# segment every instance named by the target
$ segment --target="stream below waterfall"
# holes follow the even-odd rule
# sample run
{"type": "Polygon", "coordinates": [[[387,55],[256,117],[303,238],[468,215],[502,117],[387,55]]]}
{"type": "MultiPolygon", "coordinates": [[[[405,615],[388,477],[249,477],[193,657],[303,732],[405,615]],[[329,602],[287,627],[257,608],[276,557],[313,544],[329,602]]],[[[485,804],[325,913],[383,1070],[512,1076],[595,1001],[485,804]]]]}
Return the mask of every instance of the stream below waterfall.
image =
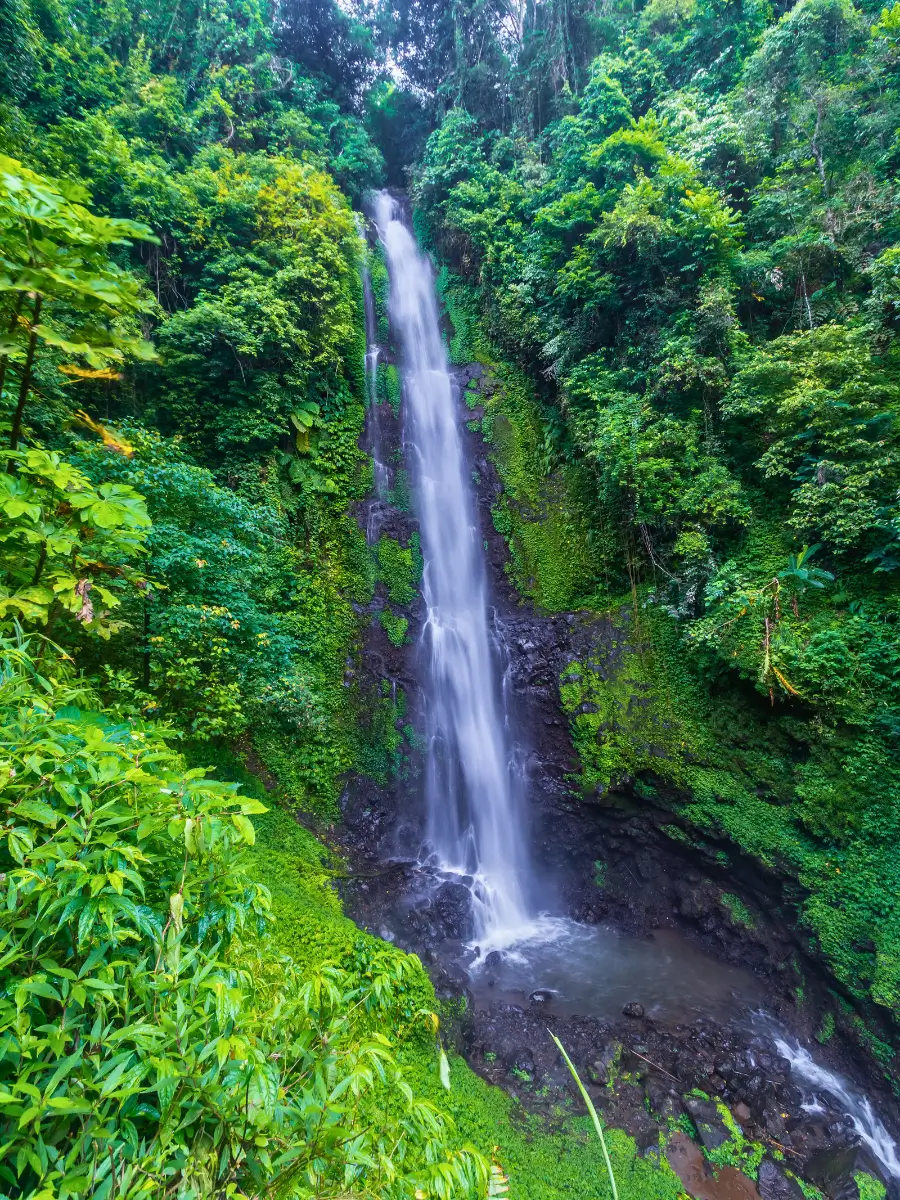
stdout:
{"type": "MultiPolygon", "coordinates": [[[[671,842],[643,853],[642,885],[626,860],[626,899],[601,919],[591,875],[582,871],[584,903],[575,906],[566,898],[565,871],[550,871],[535,847],[551,845],[567,820],[564,746],[552,771],[560,781],[552,796],[542,770],[530,766],[538,734],[563,746],[560,723],[545,703],[540,720],[523,721],[509,682],[516,654],[533,653],[536,623],[515,643],[516,613],[499,629],[492,593],[503,584],[502,566],[486,554],[491,538],[467,445],[458,387],[448,364],[431,264],[418,248],[397,199],[383,191],[373,205],[374,226],[388,266],[390,324],[402,383],[403,421],[391,431],[378,399],[379,348],[371,286],[366,276],[368,447],[374,458],[375,495],[366,512],[366,534],[371,545],[388,528],[419,529],[424,566],[416,634],[408,651],[380,643],[371,653],[378,672],[417,694],[414,710],[421,747],[420,759],[393,796],[365,792],[344,814],[370,869],[353,889],[353,916],[374,931],[420,953],[445,994],[467,994],[473,1008],[465,1049],[476,1070],[511,1090],[554,1076],[555,1053],[547,1053],[546,1022],[553,1020],[594,1082],[602,1082],[609,1053],[632,1055],[638,1079],[647,1062],[660,1073],[640,1105],[606,1113],[639,1137],[646,1109],[659,1105],[659,1087],[668,1087],[674,1102],[693,1083],[747,1112],[749,1126],[791,1154],[813,1160],[835,1146],[862,1146],[888,1184],[900,1179],[900,1158],[895,1141],[867,1097],[794,1037],[790,1008],[771,989],[788,948],[763,965],[747,930],[729,931],[730,943],[708,912],[709,885],[692,868],[678,867],[671,842]],[[653,906],[654,870],[645,865],[648,854],[663,860],[667,888],[710,935],[705,947],[653,906]],[[391,509],[389,457],[401,449],[412,487],[413,516],[391,509]],[[711,953],[714,930],[730,959],[711,953]],[[534,813],[547,809],[538,838],[534,813]]],[[[576,847],[582,858],[650,838],[634,817],[624,826],[576,847]]],[[[552,626],[570,640],[581,636],[571,617],[552,626]]]]}

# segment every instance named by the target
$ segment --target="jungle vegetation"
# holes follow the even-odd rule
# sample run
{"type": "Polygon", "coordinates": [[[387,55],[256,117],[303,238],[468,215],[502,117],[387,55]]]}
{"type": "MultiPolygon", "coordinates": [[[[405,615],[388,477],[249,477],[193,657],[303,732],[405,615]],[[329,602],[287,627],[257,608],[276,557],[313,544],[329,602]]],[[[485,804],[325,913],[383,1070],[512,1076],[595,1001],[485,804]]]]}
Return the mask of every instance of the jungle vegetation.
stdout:
{"type": "MultiPolygon", "coordinates": [[[[4,0],[0,7],[0,896],[0,1191],[7,1196],[484,1196],[495,1141],[517,1197],[553,1197],[607,1184],[587,1127],[566,1144],[510,1121],[510,1106],[443,1051],[433,992],[418,962],[354,930],[328,885],[333,857],[276,804],[330,822],[347,771],[384,775],[397,757],[400,709],[366,714],[352,675],[360,605],[382,584],[399,597],[414,586],[416,547],[366,546],[352,511],[371,486],[371,464],[359,447],[366,399],[358,211],[368,189],[388,183],[411,189],[419,231],[439,260],[456,355],[482,358],[499,384],[487,421],[508,491],[494,518],[509,538],[515,582],[543,606],[627,613],[633,678],[607,685],[590,663],[560,683],[587,781],[602,792],[628,782],[758,857],[796,884],[798,912],[844,989],[836,1015],[890,1065],[892,1046],[875,1035],[900,1007],[897,834],[900,653],[896,633],[900,539],[896,324],[900,311],[897,197],[900,9],[818,0],[781,7],[759,0],[610,0],[158,0],[4,0]],[[658,698],[641,729],[629,724],[627,693],[634,680],[658,698]]],[[[607,1138],[621,1197],[675,1199],[680,1188],[614,1131],[607,1138]]]]}
{"type": "Polygon", "coordinates": [[[630,628],[626,668],[610,677],[599,662],[574,663],[561,685],[587,783],[603,795],[628,786],[680,813],[698,846],[723,837],[790,883],[784,894],[843,987],[838,1007],[888,1066],[900,996],[900,932],[897,863],[900,565],[898,553],[900,414],[898,163],[900,7],[806,0],[791,5],[659,0],[638,7],[570,2],[500,9],[473,62],[433,49],[449,106],[412,173],[418,227],[446,268],[442,282],[461,357],[481,356],[501,386],[489,418],[507,493],[494,518],[511,543],[516,583],[545,607],[609,611],[630,628]],[[873,1041],[853,1003],[861,1003],[886,1040],[873,1041]],[[650,698],[634,714],[633,694],[650,698]]]}

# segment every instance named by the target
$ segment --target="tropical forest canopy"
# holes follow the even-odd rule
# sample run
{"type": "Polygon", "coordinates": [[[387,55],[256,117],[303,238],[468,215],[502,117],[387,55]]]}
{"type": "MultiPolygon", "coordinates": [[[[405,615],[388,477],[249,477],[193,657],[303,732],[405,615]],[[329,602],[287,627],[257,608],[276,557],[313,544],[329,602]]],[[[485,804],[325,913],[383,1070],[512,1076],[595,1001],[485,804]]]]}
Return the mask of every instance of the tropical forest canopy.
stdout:
{"type": "Polygon", "coordinates": [[[408,547],[367,547],[352,508],[372,487],[371,461],[360,448],[365,396],[361,262],[384,274],[358,232],[366,192],[389,183],[411,192],[417,230],[439,263],[455,356],[481,359],[497,378],[518,450],[499,463],[507,491],[495,512],[520,590],[545,608],[628,612],[634,675],[659,701],[637,729],[612,686],[589,670],[561,684],[585,778],[602,791],[626,780],[739,845],[794,882],[800,919],[850,997],[889,1022],[900,1009],[900,759],[900,430],[900,205],[900,8],[814,0],[779,7],[760,0],[357,0],[6,1],[0,12],[0,699],[3,717],[0,957],[0,1189],[9,1196],[282,1195],[448,1196],[485,1193],[492,1132],[468,1148],[440,1100],[447,1070],[430,986],[418,962],[353,929],[324,883],[335,864],[312,837],[274,813],[259,780],[292,808],[330,822],[349,771],[383,782],[398,765],[402,712],[361,695],[352,671],[361,607],[379,584],[415,586],[408,547]],[[301,883],[279,892],[279,872],[300,870],[301,883]]]}

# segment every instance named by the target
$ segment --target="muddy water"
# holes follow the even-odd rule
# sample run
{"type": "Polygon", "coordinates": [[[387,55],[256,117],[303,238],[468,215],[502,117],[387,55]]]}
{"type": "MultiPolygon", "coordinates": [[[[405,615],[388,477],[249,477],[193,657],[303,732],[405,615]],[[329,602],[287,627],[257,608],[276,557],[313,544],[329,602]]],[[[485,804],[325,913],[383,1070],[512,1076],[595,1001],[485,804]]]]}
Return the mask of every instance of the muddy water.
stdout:
{"type": "Polygon", "coordinates": [[[713,1172],[699,1147],[683,1133],[676,1133],[669,1141],[666,1154],[669,1164],[684,1186],[687,1193],[695,1200],[760,1200],[760,1195],[755,1185],[749,1178],[733,1167],[720,1168],[713,1172]]]}
{"type": "Polygon", "coordinates": [[[703,1015],[723,1022],[747,1020],[766,1001],[762,981],[750,972],[714,959],[674,930],[660,930],[645,938],[627,937],[608,927],[582,925],[570,920],[546,917],[532,938],[503,951],[499,959],[483,955],[470,968],[476,1003],[486,1005],[498,1001],[521,1003],[523,998],[538,990],[548,1009],[562,1015],[583,1014],[608,1019],[618,1018],[625,1004],[640,1003],[649,1017],[671,1021],[689,1021],[703,1015]]]}

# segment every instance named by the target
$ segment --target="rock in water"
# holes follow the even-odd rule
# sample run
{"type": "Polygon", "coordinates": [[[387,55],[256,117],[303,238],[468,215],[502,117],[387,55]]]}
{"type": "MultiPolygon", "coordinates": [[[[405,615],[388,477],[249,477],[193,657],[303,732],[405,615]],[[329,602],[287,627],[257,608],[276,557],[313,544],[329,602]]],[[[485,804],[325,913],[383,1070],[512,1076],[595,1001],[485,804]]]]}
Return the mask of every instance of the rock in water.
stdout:
{"type": "Polygon", "coordinates": [[[623,1016],[637,1019],[645,1017],[645,1008],[640,1002],[629,1002],[622,1008],[623,1016]]]}
{"type": "Polygon", "coordinates": [[[446,936],[450,938],[456,938],[464,942],[472,938],[474,934],[474,922],[472,912],[472,895],[468,888],[460,883],[445,881],[438,889],[434,897],[433,907],[446,936]]]}

